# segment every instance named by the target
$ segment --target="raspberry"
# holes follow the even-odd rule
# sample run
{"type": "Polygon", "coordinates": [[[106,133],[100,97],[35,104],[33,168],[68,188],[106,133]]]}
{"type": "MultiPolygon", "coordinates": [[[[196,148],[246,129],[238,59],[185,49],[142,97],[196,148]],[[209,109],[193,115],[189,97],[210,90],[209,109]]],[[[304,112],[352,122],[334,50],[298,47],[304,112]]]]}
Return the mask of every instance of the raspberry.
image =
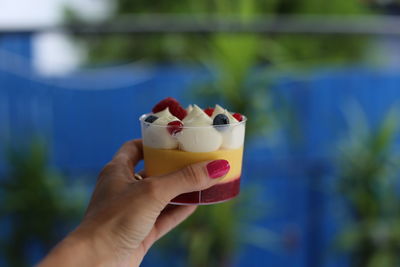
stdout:
{"type": "Polygon", "coordinates": [[[243,120],[243,116],[239,113],[234,113],[232,116],[240,122],[243,120]]]}
{"type": "Polygon", "coordinates": [[[152,110],[153,113],[156,113],[161,111],[168,107],[171,114],[180,119],[181,121],[187,115],[187,111],[183,108],[177,100],[171,97],[167,97],[169,98],[164,99],[155,105],[152,110]]]}
{"type": "Polygon", "coordinates": [[[204,110],[204,111],[207,115],[211,117],[214,111],[214,108],[211,108],[209,107],[204,110]]]}
{"type": "Polygon", "coordinates": [[[179,102],[175,99],[171,97],[169,97],[162,100],[153,107],[152,112],[155,113],[159,112],[163,110],[168,107],[172,106],[173,105],[179,105],[179,102]]]}
{"type": "Polygon", "coordinates": [[[183,126],[182,122],[178,121],[171,121],[173,122],[169,122],[168,125],[167,129],[170,134],[173,135],[177,134],[178,132],[182,131],[183,126]]]}
{"type": "Polygon", "coordinates": [[[187,113],[187,111],[179,104],[177,105],[173,105],[169,107],[171,114],[172,114],[179,119],[182,120],[186,117],[187,113]]]}

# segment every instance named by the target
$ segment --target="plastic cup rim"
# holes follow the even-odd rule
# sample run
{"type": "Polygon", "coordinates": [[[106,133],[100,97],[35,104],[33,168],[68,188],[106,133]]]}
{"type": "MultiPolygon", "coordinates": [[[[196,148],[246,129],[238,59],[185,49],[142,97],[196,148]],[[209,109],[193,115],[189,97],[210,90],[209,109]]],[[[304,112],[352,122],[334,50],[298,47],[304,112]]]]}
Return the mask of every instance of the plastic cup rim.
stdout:
{"type": "MultiPolygon", "coordinates": [[[[182,129],[206,129],[213,128],[234,127],[246,124],[247,118],[247,117],[243,115],[243,120],[239,122],[230,124],[220,125],[199,126],[183,126],[182,129]]],[[[165,125],[159,125],[143,121],[148,116],[153,114],[151,113],[145,113],[147,114],[142,114],[139,118],[139,122],[140,120],[141,124],[149,126],[150,125],[153,127],[167,128],[171,126],[165,125]]]]}

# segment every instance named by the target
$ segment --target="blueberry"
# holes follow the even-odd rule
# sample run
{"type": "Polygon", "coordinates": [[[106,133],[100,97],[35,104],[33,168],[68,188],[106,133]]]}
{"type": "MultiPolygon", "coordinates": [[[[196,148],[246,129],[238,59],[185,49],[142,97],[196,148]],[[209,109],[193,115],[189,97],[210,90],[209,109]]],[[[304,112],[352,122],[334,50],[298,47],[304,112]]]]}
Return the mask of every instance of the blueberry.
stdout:
{"type": "Polygon", "coordinates": [[[153,115],[149,115],[144,121],[150,123],[152,123],[158,119],[158,117],[153,115]]]}
{"type": "MultiPolygon", "coordinates": [[[[225,125],[229,124],[229,118],[224,114],[219,114],[216,116],[215,117],[213,121],[213,124],[214,126],[225,125]]],[[[226,127],[215,127],[219,130],[224,128],[226,127]]]]}

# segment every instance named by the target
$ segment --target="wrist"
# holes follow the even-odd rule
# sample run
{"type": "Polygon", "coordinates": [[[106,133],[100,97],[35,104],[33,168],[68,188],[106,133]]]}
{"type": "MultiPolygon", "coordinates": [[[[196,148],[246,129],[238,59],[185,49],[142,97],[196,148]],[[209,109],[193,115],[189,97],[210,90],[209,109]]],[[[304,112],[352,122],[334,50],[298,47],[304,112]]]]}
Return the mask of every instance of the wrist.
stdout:
{"type": "Polygon", "coordinates": [[[39,265],[40,267],[55,266],[65,267],[74,266],[100,266],[111,265],[112,256],[107,253],[108,251],[103,247],[102,243],[91,236],[78,229],[71,233],[55,247],[39,265]]]}
{"type": "Polygon", "coordinates": [[[80,225],[71,233],[67,237],[63,242],[66,242],[66,246],[73,247],[77,250],[81,250],[84,257],[90,260],[90,266],[98,266],[103,265],[106,263],[110,263],[114,258],[113,251],[108,245],[105,238],[100,234],[95,232],[94,229],[88,229],[80,225]]]}
{"type": "Polygon", "coordinates": [[[86,256],[92,259],[89,266],[139,266],[139,264],[142,260],[144,256],[144,252],[139,249],[135,249],[127,248],[118,244],[115,240],[115,237],[110,233],[113,231],[106,231],[107,227],[103,227],[100,229],[92,225],[82,224],[74,231],[68,237],[70,244],[78,244],[78,247],[85,251],[86,256]]]}

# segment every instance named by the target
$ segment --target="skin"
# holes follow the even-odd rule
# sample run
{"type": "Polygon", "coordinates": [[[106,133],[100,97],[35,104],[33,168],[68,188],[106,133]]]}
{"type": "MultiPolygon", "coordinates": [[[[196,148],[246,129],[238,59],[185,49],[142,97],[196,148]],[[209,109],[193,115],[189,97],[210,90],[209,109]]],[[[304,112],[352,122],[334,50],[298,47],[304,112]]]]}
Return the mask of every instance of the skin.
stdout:
{"type": "Polygon", "coordinates": [[[224,176],[214,179],[209,177],[206,166],[210,162],[204,162],[191,165],[179,171],[167,175],[155,177],[147,177],[143,180],[138,181],[134,179],[134,167],[143,157],[142,140],[133,140],[124,144],[109,163],[102,170],[98,178],[96,186],[84,217],[80,225],[54,248],[38,265],[42,267],[55,266],[139,266],[144,256],[153,243],[170,231],[194,212],[197,206],[181,206],[169,205],[170,200],[183,193],[206,189],[219,182],[224,176]]]}

